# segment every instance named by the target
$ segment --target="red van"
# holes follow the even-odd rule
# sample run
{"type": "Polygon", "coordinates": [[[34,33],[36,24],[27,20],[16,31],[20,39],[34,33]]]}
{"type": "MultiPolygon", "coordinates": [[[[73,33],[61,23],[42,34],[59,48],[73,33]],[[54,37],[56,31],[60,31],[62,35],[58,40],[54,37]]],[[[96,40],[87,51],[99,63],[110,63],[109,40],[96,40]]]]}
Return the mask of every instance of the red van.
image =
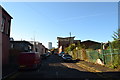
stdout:
{"type": "Polygon", "coordinates": [[[27,69],[25,68],[29,69],[32,69],[37,68],[40,64],[41,66],[41,58],[39,53],[37,52],[22,52],[20,53],[19,53],[18,57],[18,61],[19,69],[27,69]]]}

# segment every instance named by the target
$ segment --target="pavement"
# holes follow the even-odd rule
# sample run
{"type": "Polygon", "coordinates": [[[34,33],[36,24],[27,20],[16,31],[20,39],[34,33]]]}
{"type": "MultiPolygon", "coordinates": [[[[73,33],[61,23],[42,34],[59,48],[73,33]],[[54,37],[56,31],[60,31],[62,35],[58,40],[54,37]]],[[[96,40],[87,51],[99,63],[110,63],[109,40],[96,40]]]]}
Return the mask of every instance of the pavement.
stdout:
{"type": "Polygon", "coordinates": [[[77,65],[85,69],[86,69],[91,72],[120,72],[120,70],[109,68],[98,64],[90,63],[92,62],[82,61],[78,61],[80,62],[76,63],[77,65]]]}
{"type": "Polygon", "coordinates": [[[13,64],[6,64],[8,65],[3,65],[2,68],[2,78],[3,80],[8,77],[14,74],[18,71],[17,65],[13,64]]]}

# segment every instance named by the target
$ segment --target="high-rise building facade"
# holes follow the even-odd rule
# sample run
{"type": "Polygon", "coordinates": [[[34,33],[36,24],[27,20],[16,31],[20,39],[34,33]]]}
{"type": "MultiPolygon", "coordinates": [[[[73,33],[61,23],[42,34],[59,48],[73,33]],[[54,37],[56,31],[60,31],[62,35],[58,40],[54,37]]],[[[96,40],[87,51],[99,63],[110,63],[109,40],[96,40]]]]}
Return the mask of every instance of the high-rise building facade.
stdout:
{"type": "Polygon", "coordinates": [[[48,42],[48,49],[52,49],[52,42],[48,42]]]}

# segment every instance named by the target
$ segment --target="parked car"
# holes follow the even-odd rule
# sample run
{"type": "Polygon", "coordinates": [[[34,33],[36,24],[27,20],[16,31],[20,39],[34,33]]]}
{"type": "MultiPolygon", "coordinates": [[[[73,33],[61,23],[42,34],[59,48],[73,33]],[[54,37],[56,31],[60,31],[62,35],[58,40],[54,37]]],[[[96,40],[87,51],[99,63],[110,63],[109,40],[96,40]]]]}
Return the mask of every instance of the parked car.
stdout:
{"type": "Polygon", "coordinates": [[[18,56],[18,61],[19,69],[33,69],[38,68],[41,64],[42,60],[41,62],[41,57],[39,53],[37,52],[20,52],[18,56]]]}
{"type": "Polygon", "coordinates": [[[57,53],[57,52],[53,54],[55,55],[59,54],[57,53]]]}
{"type": "Polygon", "coordinates": [[[59,54],[57,55],[61,57],[63,55],[61,53],[57,53],[59,54]]]}
{"type": "Polygon", "coordinates": [[[50,53],[47,52],[47,53],[44,54],[48,57],[49,55],[50,57],[50,53]]]}
{"type": "Polygon", "coordinates": [[[64,53],[65,52],[63,52],[62,52],[57,55],[61,57],[64,53]]]}
{"type": "Polygon", "coordinates": [[[48,51],[47,53],[45,53],[41,55],[42,59],[45,59],[51,55],[48,51]]]}
{"type": "Polygon", "coordinates": [[[62,57],[64,61],[72,61],[72,56],[68,54],[63,54],[62,57]]]}
{"type": "Polygon", "coordinates": [[[41,57],[42,59],[46,59],[47,58],[46,54],[42,54],[41,57]]]}

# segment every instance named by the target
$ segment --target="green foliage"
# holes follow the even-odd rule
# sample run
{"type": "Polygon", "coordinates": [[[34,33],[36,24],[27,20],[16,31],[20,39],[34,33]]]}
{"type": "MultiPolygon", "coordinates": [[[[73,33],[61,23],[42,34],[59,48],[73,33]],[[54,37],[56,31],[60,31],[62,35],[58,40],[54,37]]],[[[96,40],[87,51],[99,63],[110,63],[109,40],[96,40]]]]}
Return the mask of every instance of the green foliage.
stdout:
{"type": "Polygon", "coordinates": [[[116,69],[120,64],[120,54],[118,54],[114,55],[114,57],[113,64],[116,69]]]}
{"type": "Polygon", "coordinates": [[[118,63],[114,63],[116,64],[113,64],[107,67],[112,68],[114,68],[112,69],[118,68],[119,64],[118,66],[118,63]]]}
{"type": "Polygon", "coordinates": [[[113,49],[120,49],[120,29],[119,29],[115,32],[114,33],[112,37],[114,40],[115,41],[112,41],[111,45],[113,49]]]}
{"type": "Polygon", "coordinates": [[[78,49],[79,50],[87,48],[86,47],[86,46],[81,44],[78,42],[76,46],[78,49]]]}
{"type": "Polygon", "coordinates": [[[69,47],[71,51],[75,49],[76,47],[76,45],[75,44],[71,44],[69,47]]]}
{"type": "Polygon", "coordinates": [[[85,49],[85,46],[80,44],[79,42],[75,45],[76,44],[71,44],[67,47],[64,49],[65,53],[66,53],[70,54],[73,58],[74,59],[78,59],[78,55],[81,54],[77,52],[83,49],[85,49]]]}
{"type": "Polygon", "coordinates": [[[109,42],[109,47],[108,45],[107,49],[112,49],[110,48],[114,49],[120,49],[120,40],[116,40],[112,41],[110,44],[109,42]],[[110,46],[111,46],[112,47],[110,47],[110,46]]]}
{"type": "Polygon", "coordinates": [[[69,46],[68,48],[67,46],[64,50],[65,53],[68,53],[70,50],[69,46]]]}
{"type": "Polygon", "coordinates": [[[72,51],[76,48],[75,44],[70,44],[69,46],[64,49],[65,53],[69,53],[67,52],[72,51]]]}
{"type": "Polygon", "coordinates": [[[112,45],[112,48],[115,49],[120,49],[120,40],[114,40],[111,45],[112,45]]]}
{"type": "Polygon", "coordinates": [[[116,33],[115,31],[112,37],[114,40],[119,40],[120,38],[120,29],[118,29],[116,33]]]}

